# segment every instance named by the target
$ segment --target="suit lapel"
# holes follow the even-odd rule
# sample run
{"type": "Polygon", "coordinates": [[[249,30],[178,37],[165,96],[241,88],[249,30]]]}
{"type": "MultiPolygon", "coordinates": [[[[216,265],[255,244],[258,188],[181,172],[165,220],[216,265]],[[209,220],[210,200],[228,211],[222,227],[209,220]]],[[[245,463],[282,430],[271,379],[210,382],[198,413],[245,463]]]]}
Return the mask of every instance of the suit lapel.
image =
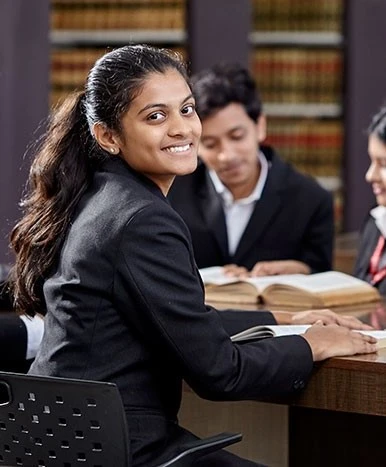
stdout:
{"type": "Polygon", "coordinates": [[[221,198],[217,193],[210,178],[209,173],[205,171],[206,180],[204,185],[201,188],[198,194],[199,196],[200,209],[202,213],[208,228],[211,231],[219,246],[223,255],[225,263],[229,262],[228,243],[226,228],[225,218],[223,210],[221,198]]]}
{"type": "Polygon", "coordinates": [[[242,258],[246,256],[253,245],[256,244],[265,233],[268,227],[279,211],[282,205],[282,192],[286,185],[287,165],[271,153],[267,153],[266,157],[271,166],[269,170],[267,180],[261,197],[256,203],[252,215],[242,236],[234,256],[233,261],[237,264],[242,258]]]}
{"type": "Polygon", "coordinates": [[[245,256],[253,245],[260,240],[260,239],[264,234],[272,220],[277,215],[282,203],[282,199],[279,192],[267,181],[267,184],[264,190],[263,196],[256,203],[252,215],[242,236],[234,256],[234,262],[238,264],[238,260],[245,256]]]}
{"type": "Polygon", "coordinates": [[[365,275],[367,274],[370,261],[370,259],[374,251],[378,241],[380,234],[380,232],[377,227],[373,219],[371,221],[370,227],[368,231],[368,235],[364,239],[366,243],[363,246],[363,251],[358,254],[358,264],[357,269],[364,272],[362,273],[365,275]]]}

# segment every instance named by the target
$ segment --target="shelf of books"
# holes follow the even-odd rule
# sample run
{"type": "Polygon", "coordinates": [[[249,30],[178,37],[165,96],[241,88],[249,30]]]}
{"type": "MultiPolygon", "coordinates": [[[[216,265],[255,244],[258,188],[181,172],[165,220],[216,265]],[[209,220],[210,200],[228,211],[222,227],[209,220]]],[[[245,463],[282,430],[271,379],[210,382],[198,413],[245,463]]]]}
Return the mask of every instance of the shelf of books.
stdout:
{"type": "Polygon", "coordinates": [[[253,30],[250,36],[250,42],[253,46],[251,66],[264,103],[264,110],[268,117],[268,138],[267,143],[272,144],[285,159],[293,163],[300,171],[313,176],[324,186],[334,193],[336,217],[336,230],[341,231],[342,215],[342,184],[341,180],[343,141],[343,112],[342,103],[343,59],[343,0],[319,0],[315,2],[300,0],[253,0],[253,30]]]}
{"type": "Polygon", "coordinates": [[[68,94],[83,85],[88,71],[93,63],[109,49],[129,43],[148,43],[166,46],[184,55],[186,38],[185,29],[185,0],[51,0],[51,31],[50,35],[52,47],[51,58],[51,105],[54,106],[68,94]]]}

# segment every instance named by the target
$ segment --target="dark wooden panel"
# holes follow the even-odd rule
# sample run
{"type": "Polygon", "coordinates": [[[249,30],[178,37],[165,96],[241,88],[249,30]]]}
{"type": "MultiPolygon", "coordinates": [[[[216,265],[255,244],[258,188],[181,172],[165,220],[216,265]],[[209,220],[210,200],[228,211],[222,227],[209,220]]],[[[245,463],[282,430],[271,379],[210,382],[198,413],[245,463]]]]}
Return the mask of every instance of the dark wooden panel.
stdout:
{"type": "Polygon", "coordinates": [[[363,467],[367,466],[380,467],[386,465],[385,456],[384,441],[386,429],[386,417],[380,417],[311,409],[290,408],[289,423],[289,467],[363,467]]]}
{"type": "Polygon", "coordinates": [[[385,30],[386,2],[382,0],[346,0],[346,8],[345,55],[346,59],[344,99],[345,115],[345,159],[342,173],[344,178],[345,185],[344,218],[344,227],[346,231],[355,231],[361,227],[364,217],[371,205],[375,203],[374,196],[364,180],[364,175],[369,163],[367,152],[367,141],[366,130],[370,122],[370,118],[386,100],[386,64],[384,46],[386,35],[385,30]]]}
{"type": "Polygon", "coordinates": [[[41,121],[46,117],[48,110],[49,78],[49,0],[37,0],[33,1],[17,0],[0,0],[0,164],[0,263],[12,261],[8,254],[8,234],[15,221],[19,217],[18,205],[29,167],[29,161],[24,159],[24,154],[29,143],[38,136],[39,132],[34,133],[41,121]]]}
{"type": "Polygon", "coordinates": [[[249,35],[251,24],[251,5],[249,0],[226,1],[222,0],[207,0],[203,1],[189,0],[187,6],[187,25],[189,41],[188,48],[191,67],[193,73],[210,66],[219,61],[238,62],[248,67],[249,43],[249,35]]]}

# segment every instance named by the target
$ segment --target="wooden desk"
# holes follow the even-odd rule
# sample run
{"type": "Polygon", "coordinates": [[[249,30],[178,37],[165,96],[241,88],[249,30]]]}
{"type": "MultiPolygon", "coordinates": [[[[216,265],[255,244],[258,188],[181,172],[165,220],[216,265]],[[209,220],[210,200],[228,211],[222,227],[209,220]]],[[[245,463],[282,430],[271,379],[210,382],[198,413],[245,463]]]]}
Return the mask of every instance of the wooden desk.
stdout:
{"type": "Polygon", "coordinates": [[[335,466],[339,467],[352,466],[386,466],[386,452],[384,446],[386,431],[386,349],[381,349],[378,354],[346,358],[334,358],[317,366],[305,391],[297,398],[287,402],[289,406],[289,466],[335,466]]]}
{"type": "MultiPolygon", "coordinates": [[[[377,354],[331,359],[316,365],[315,370],[305,390],[296,398],[284,400],[273,400],[269,403],[255,402],[239,402],[223,403],[204,401],[187,389],[184,394],[183,404],[180,418],[181,424],[203,436],[222,430],[239,431],[244,432],[244,441],[233,448],[233,452],[274,467],[297,466],[317,467],[321,466],[334,467],[374,467],[386,465],[386,452],[383,445],[386,439],[386,348],[377,354]]],[[[336,310],[353,314],[367,322],[377,322],[379,327],[386,327],[386,306],[377,304],[367,304],[348,309],[336,310]]]]}

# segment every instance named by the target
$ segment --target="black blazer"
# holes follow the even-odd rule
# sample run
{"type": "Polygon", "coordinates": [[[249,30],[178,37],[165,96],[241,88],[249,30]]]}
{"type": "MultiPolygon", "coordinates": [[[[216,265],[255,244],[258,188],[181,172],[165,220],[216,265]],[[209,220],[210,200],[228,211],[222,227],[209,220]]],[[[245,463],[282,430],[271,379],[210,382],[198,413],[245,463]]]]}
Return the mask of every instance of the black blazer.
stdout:
{"type": "Polygon", "coordinates": [[[204,292],[195,263],[189,232],[181,217],[173,210],[158,188],[149,180],[133,172],[118,158],[105,163],[80,201],[61,252],[57,267],[45,282],[44,291],[47,308],[43,341],[30,373],[116,382],[119,387],[127,414],[134,458],[133,465],[150,465],[156,447],[166,452],[173,444],[178,434],[177,415],[180,404],[183,377],[200,396],[215,400],[253,399],[270,395],[295,392],[303,387],[312,369],[312,354],[307,342],[300,336],[269,339],[253,344],[233,345],[228,334],[259,321],[274,321],[270,313],[233,312],[221,313],[204,304],[204,292]]]}
{"type": "MultiPolygon", "coordinates": [[[[373,217],[369,214],[367,219],[361,232],[361,234],[356,261],[354,268],[353,274],[360,279],[370,282],[369,271],[369,267],[370,259],[376,247],[379,238],[381,234],[376,225],[373,217]]],[[[382,295],[386,295],[386,278],[375,285],[379,290],[382,295]]]]}
{"type": "MultiPolygon", "coordinates": [[[[0,371],[22,372],[23,373],[27,371],[31,362],[26,360],[27,342],[27,330],[24,323],[15,312],[12,311],[12,305],[5,280],[0,282],[0,371]]],[[[5,279],[6,275],[4,266],[0,264],[0,278],[5,279]]]]}
{"type": "Polygon", "coordinates": [[[199,268],[234,263],[250,269],[259,261],[292,259],[301,261],[310,266],[313,272],[321,272],[331,269],[334,226],[333,204],[331,195],[312,179],[299,173],[289,164],[284,162],[268,147],[261,147],[270,165],[267,181],[261,197],[255,207],[249,222],[242,236],[234,256],[229,256],[225,219],[221,198],[216,192],[205,165],[201,163],[193,174],[177,177],[169,193],[168,197],[172,205],[183,218],[188,226],[191,233],[196,261],[199,268]]]}

